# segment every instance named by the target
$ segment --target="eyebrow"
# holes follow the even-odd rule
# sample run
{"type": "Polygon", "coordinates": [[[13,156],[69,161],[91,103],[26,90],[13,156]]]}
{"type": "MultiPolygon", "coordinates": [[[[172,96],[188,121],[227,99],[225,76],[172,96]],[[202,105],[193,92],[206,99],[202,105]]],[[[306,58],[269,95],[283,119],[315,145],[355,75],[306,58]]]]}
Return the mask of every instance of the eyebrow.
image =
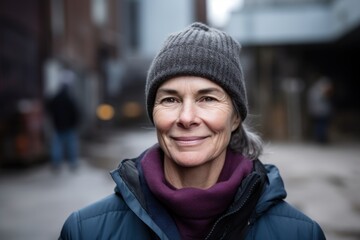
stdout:
{"type": "Polygon", "coordinates": [[[224,92],[222,91],[218,88],[207,88],[203,89],[200,89],[198,92],[198,93],[203,94],[211,93],[215,92],[216,93],[220,93],[224,92]]]}
{"type": "Polygon", "coordinates": [[[156,91],[159,93],[168,94],[177,94],[178,91],[174,89],[160,88],[156,91]]]}

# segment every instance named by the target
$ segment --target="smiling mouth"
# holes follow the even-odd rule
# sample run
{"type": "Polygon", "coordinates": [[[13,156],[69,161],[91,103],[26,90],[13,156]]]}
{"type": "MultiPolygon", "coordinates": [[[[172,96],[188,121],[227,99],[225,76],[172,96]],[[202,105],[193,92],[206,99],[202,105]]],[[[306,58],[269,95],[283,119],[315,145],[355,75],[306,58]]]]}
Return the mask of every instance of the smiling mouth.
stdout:
{"type": "Polygon", "coordinates": [[[200,143],[205,139],[207,138],[205,137],[173,137],[172,139],[178,143],[178,144],[185,145],[195,145],[200,143]]]}

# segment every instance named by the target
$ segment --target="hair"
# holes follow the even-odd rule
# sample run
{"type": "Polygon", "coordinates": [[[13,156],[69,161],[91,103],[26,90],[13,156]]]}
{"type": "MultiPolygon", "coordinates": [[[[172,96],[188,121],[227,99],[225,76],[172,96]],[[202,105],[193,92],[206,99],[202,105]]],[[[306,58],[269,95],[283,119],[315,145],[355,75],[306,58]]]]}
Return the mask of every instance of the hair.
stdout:
{"type": "MultiPolygon", "coordinates": [[[[229,148],[234,151],[240,153],[251,160],[255,160],[259,158],[259,157],[263,152],[263,141],[261,137],[250,127],[248,123],[250,117],[249,115],[245,122],[241,121],[240,126],[232,132],[229,145],[229,148]]],[[[236,105],[233,104],[235,113],[240,117],[239,112],[237,109],[236,105]]]]}
{"type": "Polygon", "coordinates": [[[232,133],[230,141],[229,146],[230,149],[236,152],[239,152],[244,156],[252,160],[258,159],[258,157],[262,154],[263,150],[263,142],[260,136],[249,128],[245,123],[241,123],[240,127],[232,133]]]}

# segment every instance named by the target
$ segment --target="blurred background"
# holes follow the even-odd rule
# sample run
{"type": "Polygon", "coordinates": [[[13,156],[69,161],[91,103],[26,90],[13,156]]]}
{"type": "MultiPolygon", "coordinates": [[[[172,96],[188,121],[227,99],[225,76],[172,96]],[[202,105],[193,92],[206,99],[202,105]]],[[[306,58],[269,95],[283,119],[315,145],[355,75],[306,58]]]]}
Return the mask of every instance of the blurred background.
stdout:
{"type": "Polygon", "coordinates": [[[359,58],[360,54],[360,0],[111,0],[0,0],[0,239],[56,239],[65,218],[72,211],[110,193],[114,187],[107,172],[116,167],[120,159],[133,157],[157,141],[146,115],[144,101],[144,87],[148,66],[167,35],[183,28],[195,21],[203,22],[227,32],[242,44],[242,60],[247,86],[251,117],[249,124],[259,132],[268,144],[264,160],[277,164],[283,172],[289,195],[289,200],[320,223],[326,232],[328,239],[360,239],[360,195],[359,191],[360,103],[358,93],[360,82],[359,58]],[[71,141],[78,155],[76,168],[53,170],[55,126],[50,102],[56,98],[65,84],[78,112],[77,124],[70,128],[76,132],[77,143],[71,141]]]}

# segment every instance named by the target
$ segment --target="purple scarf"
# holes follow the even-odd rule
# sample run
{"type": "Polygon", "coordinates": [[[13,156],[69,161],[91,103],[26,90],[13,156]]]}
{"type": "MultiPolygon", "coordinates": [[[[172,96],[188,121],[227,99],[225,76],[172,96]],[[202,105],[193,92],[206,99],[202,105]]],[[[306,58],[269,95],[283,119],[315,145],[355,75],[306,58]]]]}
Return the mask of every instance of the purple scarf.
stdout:
{"type": "Polygon", "coordinates": [[[176,189],[166,181],[164,174],[163,162],[161,150],[157,144],[148,151],[141,163],[146,181],[151,191],[162,204],[167,208],[174,219],[181,235],[182,239],[201,239],[205,238],[215,221],[229,206],[232,202],[236,192],[243,178],[251,172],[253,166],[252,162],[241,155],[231,151],[227,151],[225,162],[217,183],[213,186],[206,190],[194,188],[190,188],[176,189]]]}

